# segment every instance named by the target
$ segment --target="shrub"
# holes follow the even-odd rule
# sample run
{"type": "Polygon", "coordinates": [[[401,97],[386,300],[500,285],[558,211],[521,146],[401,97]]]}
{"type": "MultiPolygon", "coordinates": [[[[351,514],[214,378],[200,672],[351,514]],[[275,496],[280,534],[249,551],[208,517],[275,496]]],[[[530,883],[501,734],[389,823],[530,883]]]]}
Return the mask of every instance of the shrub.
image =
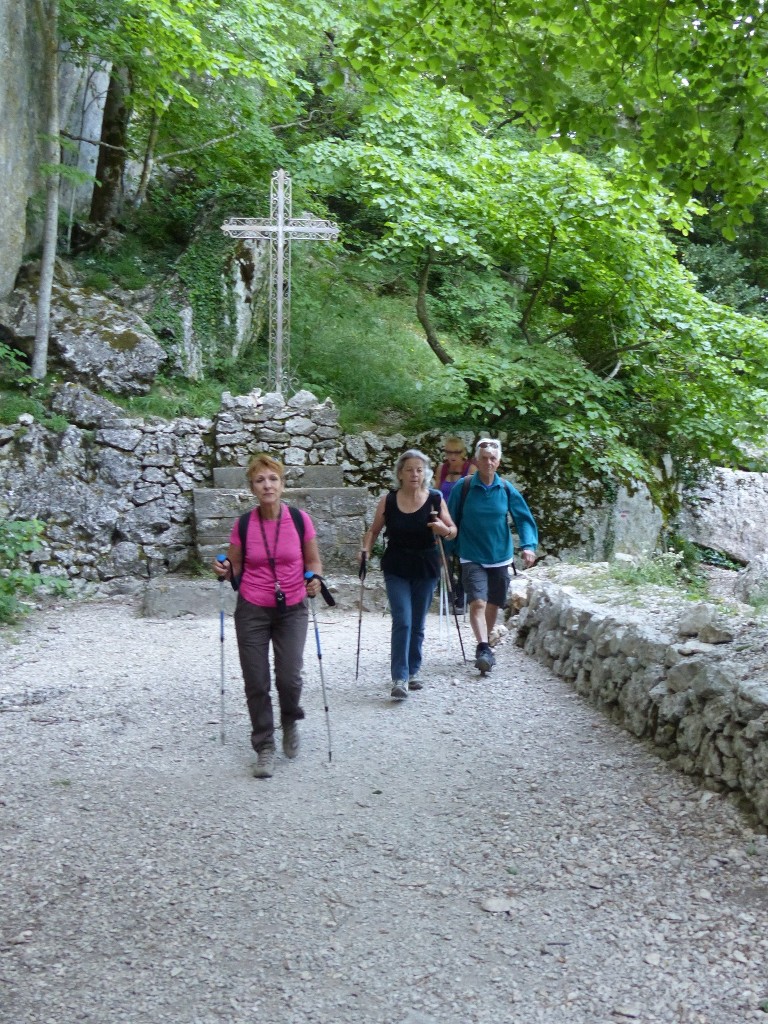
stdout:
{"type": "Polygon", "coordinates": [[[12,623],[18,620],[27,609],[25,605],[20,599],[20,595],[30,594],[42,585],[50,586],[55,593],[63,595],[69,591],[70,585],[69,581],[56,578],[49,578],[29,571],[24,562],[23,556],[38,547],[38,539],[43,532],[44,524],[38,520],[22,521],[0,520],[0,623],[12,623]]]}

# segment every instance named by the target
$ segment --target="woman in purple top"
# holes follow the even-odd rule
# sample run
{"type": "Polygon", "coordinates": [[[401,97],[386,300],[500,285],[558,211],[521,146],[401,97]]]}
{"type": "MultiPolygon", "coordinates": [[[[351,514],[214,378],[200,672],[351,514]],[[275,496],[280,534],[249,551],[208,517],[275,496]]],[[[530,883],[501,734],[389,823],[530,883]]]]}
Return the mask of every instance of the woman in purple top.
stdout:
{"type": "MultiPolygon", "coordinates": [[[[440,466],[438,478],[438,485],[446,503],[455,484],[465,476],[470,476],[477,472],[477,466],[469,459],[465,443],[458,436],[450,436],[445,439],[443,452],[445,460],[440,466]]],[[[463,614],[465,610],[465,596],[460,577],[453,580],[456,603],[455,607],[456,613],[463,614]]]]}

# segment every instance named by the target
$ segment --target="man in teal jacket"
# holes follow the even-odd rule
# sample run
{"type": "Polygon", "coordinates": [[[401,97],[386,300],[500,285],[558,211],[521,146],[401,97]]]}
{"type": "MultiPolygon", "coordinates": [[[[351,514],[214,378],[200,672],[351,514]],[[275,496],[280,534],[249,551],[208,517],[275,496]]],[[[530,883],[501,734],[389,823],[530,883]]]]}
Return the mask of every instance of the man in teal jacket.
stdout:
{"type": "Polygon", "coordinates": [[[506,514],[511,514],[520,542],[522,558],[526,569],[534,565],[538,534],[536,523],[524,498],[509,482],[501,479],[497,472],[501,457],[501,443],[497,440],[485,438],[479,441],[475,450],[475,461],[478,468],[466,487],[464,478],[453,487],[448,504],[450,515],[459,528],[456,544],[461,563],[462,581],[469,604],[470,624],[477,642],[475,665],[484,676],[495,665],[495,658],[488,642],[489,636],[496,623],[499,609],[506,603],[510,565],[513,559],[514,545],[506,514]]]}

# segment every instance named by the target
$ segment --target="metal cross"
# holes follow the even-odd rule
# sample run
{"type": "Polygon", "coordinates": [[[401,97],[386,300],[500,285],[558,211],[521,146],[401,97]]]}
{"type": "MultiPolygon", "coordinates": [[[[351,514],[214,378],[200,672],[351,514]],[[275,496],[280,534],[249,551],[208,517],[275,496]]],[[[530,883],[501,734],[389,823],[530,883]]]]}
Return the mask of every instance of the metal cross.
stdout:
{"type": "Polygon", "coordinates": [[[222,224],[222,231],[237,239],[270,240],[269,363],[269,382],[276,392],[282,393],[287,380],[290,350],[291,243],[295,240],[336,240],[340,229],[332,222],[307,215],[294,218],[292,214],[291,178],[282,169],[273,172],[270,191],[270,218],[233,218],[222,224]]]}

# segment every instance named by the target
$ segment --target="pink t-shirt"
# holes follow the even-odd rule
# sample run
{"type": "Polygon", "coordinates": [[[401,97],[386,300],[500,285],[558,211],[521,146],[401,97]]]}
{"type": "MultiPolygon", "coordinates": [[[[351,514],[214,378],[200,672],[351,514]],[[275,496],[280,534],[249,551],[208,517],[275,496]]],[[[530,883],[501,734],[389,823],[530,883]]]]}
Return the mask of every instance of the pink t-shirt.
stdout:
{"type": "MultiPolygon", "coordinates": [[[[270,554],[274,559],[277,577],[288,605],[298,604],[307,596],[304,578],[304,560],[299,536],[287,507],[283,505],[281,509],[281,520],[261,520],[270,554]],[[274,545],[277,537],[277,551],[274,545]],[[278,521],[280,526],[278,537],[278,521]]],[[[254,509],[249,519],[246,540],[246,557],[239,592],[247,602],[263,607],[276,607],[275,588],[275,578],[269,563],[260,526],[254,509]]],[[[302,509],[300,513],[304,521],[305,541],[313,539],[317,534],[309,516],[302,509]]],[[[239,525],[236,519],[229,540],[231,544],[240,547],[239,525]]]]}

